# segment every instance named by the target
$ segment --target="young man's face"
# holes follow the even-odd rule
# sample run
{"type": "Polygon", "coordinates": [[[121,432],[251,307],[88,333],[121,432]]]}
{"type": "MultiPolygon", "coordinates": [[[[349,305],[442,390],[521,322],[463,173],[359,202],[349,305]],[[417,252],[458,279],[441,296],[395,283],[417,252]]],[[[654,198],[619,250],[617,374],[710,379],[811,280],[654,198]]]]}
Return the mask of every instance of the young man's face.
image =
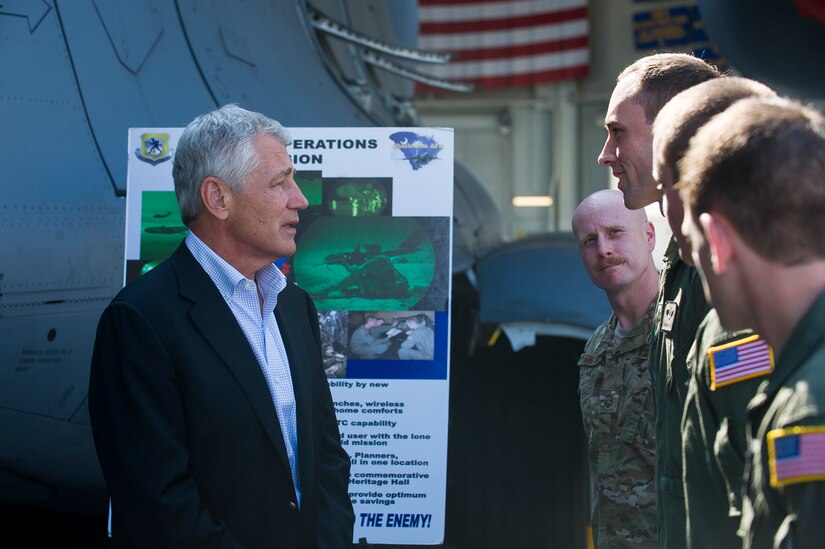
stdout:
{"type": "Polygon", "coordinates": [[[383,325],[384,321],[384,320],[380,318],[370,317],[366,320],[365,326],[369,329],[383,325]]]}
{"type": "Polygon", "coordinates": [[[731,262],[729,258],[721,262],[714,255],[714,247],[709,237],[708,214],[704,214],[699,220],[695,219],[689,205],[685,204],[682,230],[690,248],[694,263],[700,275],[706,300],[716,309],[722,324],[727,330],[736,330],[751,327],[749,317],[747,302],[742,292],[741,284],[737,284],[735,277],[731,268],[731,262]]]}
{"type": "Polygon", "coordinates": [[[646,118],[644,108],[629,95],[630,86],[634,83],[635,77],[631,75],[619,82],[616,86],[612,94],[605,119],[605,124],[608,134],[603,148],[598,158],[600,164],[610,167],[614,177],[619,178],[618,187],[623,193],[625,205],[629,209],[639,209],[658,201],[660,196],[652,176],[652,129],[646,118]]]}
{"type": "Polygon", "coordinates": [[[712,264],[709,244],[701,227],[698,221],[694,219],[689,207],[685,205],[685,211],[683,216],[683,220],[680,232],[684,237],[690,249],[693,262],[699,272],[702,281],[705,297],[708,303],[713,303],[713,296],[710,288],[712,281],[715,282],[714,273],[712,264]]]}

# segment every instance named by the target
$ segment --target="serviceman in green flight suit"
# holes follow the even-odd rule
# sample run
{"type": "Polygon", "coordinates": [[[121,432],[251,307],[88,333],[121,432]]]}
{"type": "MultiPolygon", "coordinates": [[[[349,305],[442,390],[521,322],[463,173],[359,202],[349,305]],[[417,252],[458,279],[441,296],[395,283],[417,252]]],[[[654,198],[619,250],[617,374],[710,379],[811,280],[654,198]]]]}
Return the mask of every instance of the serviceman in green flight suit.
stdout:
{"type": "Polygon", "coordinates": [[[777,357],[775,370],[748,405],[748,465],[740,531],[746,549],[781,547],[807,548],[825,545],[825,394],[825,238],[825,118],[820,112],[791,101],[775,99],[742,99],[699,129],[679,167],[682,175],[680,187],[685,206],[684,231],[692,246],[692,255],[723,326],[731,331],[751,325],[772,347],[777,357]]]}
{"type": "MultiPolygon", "coordinates": [[[[682,460],[680,427],[689,378],[685,363],[699,324],[709,311],[696,270],[680,260],[676,241],[672,238],[664,257],[652,335],[651,373],[653,377],[656,420],[656,480],[659,547],[666,549],[677,549],[685,546],[685,511],[682,484],[682,460]]],[[[660,109],[678,93],[695,85],[722,76],[716,68],[690,54],[652,54],[638,60],[620,72],[609,103],[605,123],[608,135],[598,160],[600,164],[610,167],[624,196],[625,205],[631,209],[638,209],[662,200],[662,193],[652,176],[652,124],[660,109]]]]}
{"type": "MultiPolygon", "coordinates": [[[[737,534],[741,512],[741,490],[745,458],[746,406],[756,393],[757,387],[773,369],[773,358],[769,346],[751,330],[728,331],[721,327],[716,311],[712,309],[699,327],[694,345],[688,356],[687,363],[690,379],[682,422],[683,480],[686,512],[686,541],[689,548],[736,547],[742,543],[737,534]]],[[[663,191],[663,209],[679,248],[680,258],[688,265],[693,265],[690,246],[682,233],[683,203],[674,185],[680,179],[678,162],[684,155],[690,139],[702,125],[740,99],[751,97],[776,97],[775,92],[763,84],[746,78],[728,77],[704,82],[679,93],[660,110],[653,125],[653,174],[663,191]]]]}

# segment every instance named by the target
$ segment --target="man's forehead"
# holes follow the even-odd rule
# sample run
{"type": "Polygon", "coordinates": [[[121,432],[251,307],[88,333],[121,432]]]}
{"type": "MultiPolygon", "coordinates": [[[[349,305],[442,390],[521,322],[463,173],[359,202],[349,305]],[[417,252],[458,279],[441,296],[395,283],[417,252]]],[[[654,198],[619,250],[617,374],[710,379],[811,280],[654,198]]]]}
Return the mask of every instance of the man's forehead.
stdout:
{"type": "Polygon", "coordinates": [[[616,207],[603,207],[599,208],[589,208],[581,213],[577,220],[579,227],[579,232],[584,233],[586,232],[591,233],[601,230],[616,228],[625,228],[633,223],[634,216],[634,212],[616,207]]]}
{"type": "Polygon", "coordinates": [[[615,109],[610,109],[606,115],[604,124],[607,129],[620,128],[624,129],[631,128],[635,131],[644,132],[652,139],[652,130],[651,126],[648,122],[643,105],[632,99],[628,99],[617,105],[615,109]]]}
{"type": "Polygon", "coordinates": [[[628,103],[638,103],[635,92],[636,77],[631,75],[620,80],[615,86],[610,98],[608,112],[614,111],[619,105],[623,106],[628,103]]]}

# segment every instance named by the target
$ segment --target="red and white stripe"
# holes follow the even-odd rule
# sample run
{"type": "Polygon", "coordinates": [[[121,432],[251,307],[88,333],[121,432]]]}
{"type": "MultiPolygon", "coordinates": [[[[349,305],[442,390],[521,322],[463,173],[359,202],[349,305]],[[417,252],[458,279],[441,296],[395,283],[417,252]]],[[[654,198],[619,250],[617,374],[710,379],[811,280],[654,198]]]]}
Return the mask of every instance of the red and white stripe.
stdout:
{"type": "Polygon", "coordinates": [[[587,74],[589,65],[588,33],[589,29],[587,0],[419,0],[419,46],[423,49],[454,53],[458,58],[443,66],[420,66],[421,71],[439,78],[474,83],[480,89],[525,86],[567,79],[581,78],[587,74]]]}

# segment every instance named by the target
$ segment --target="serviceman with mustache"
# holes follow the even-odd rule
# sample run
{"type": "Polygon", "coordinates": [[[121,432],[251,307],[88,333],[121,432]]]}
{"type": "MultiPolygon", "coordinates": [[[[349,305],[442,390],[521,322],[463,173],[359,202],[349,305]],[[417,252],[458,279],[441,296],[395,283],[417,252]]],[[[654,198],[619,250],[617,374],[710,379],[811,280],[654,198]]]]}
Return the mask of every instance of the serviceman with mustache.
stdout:
{"type": "Polygon", "coordinates": [[[579,393],[588,448],[591,484],[591,523],[595,548],[633,545],[642,548],[657,546],[657,522],[655,476],[655,429],[652,378],[649,371],[650,337],[658,287],[658,274],[651,254],[655,246],[655,232],[643,209],[630,210],[625,207],[622,191],[602,190],[588,196],[574,211],[572,226],[584,265],[593,283],[604,290],[613,311],[608,320],[597,329],[586,345],[579,362],[580,372],[579,393]]]}

